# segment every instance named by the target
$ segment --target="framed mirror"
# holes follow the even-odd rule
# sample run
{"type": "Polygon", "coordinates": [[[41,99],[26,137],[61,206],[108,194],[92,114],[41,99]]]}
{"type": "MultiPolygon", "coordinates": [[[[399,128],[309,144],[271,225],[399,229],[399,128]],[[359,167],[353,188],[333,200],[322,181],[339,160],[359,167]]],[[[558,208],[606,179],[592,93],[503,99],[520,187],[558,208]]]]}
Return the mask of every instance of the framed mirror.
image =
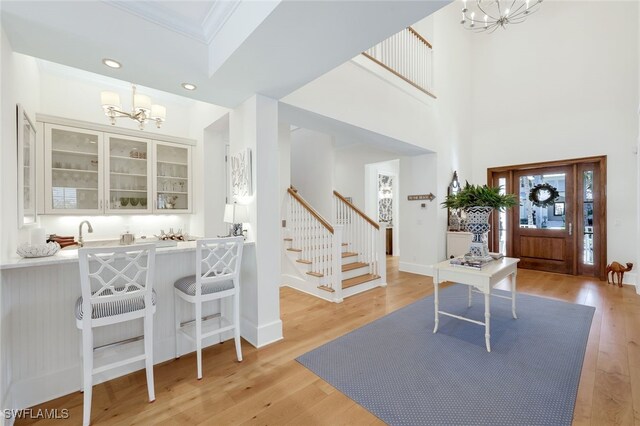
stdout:
{"type": "MultiPolygon", "coordinates": [[[[448,231],[461,231],[461,213],[459,210],[455,210],[447,209],[448,217],[448,231]]],[[[461,190],[461,186],[458,178],[457,171],[454,170],[452,180],[449,185],[447,191],[447,195],[455,195],[461,190]]]]}
{"type": "Polygon", "coordinates": [[[36,223],[37,218],[36,207],[36,179],[35,175],[36,141],[36,129],[33,123],[24,110],[22,106],[18,103],[17,108],[17,201],[18,215],[18,228],[22,228],[23,226],[36,223]]]}

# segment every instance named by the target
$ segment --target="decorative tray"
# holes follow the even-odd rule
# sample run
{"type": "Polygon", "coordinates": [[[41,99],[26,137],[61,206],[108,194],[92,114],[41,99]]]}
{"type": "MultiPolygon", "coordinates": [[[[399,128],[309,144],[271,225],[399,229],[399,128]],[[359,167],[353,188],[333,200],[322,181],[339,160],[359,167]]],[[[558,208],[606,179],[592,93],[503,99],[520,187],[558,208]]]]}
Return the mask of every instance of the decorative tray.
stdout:
{"type": "Polygon", "coordinates": [[[20,256],[26,258],[31,258],[46,257],[51,256],[55,254],[60,250],[61,246],[56,242],[48,242],[50,243],[33,245],[29,243],[23,243],[18,246],[16,253],[20,256]]]}

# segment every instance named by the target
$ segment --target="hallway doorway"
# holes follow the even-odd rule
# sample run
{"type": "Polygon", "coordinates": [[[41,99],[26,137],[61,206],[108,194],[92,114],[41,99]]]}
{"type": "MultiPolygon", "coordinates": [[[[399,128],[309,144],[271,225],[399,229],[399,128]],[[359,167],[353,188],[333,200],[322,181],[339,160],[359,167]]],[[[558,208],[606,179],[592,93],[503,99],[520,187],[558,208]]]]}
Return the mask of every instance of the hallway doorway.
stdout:
{"type": "Polygon", "coordinates": [[[500,212],[492,217],[492,231],[489,238],[491,250],[522,259],[518,267],[566,274],[595,276],[605,280],[606,254],[606,156],[501,167],[488,169],[488,181],[491,185],[503,187],[505,192],[517,194],[520,204],[506,212],[500,212]]]}

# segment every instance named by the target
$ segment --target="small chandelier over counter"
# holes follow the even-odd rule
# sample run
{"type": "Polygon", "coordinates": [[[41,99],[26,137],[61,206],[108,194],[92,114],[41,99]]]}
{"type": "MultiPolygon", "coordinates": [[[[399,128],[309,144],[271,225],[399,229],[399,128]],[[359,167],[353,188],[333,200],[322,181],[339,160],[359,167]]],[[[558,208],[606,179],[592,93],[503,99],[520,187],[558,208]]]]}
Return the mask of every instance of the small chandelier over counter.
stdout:
{"type": "Polygon", "coordinates": [[[536,12],[539,8],[543,0],[463,0],[462,19],[461,23],[466,29],[478,32],[493,32],[499,27],[506,29],[507,24],[515,24],[522,23],[530,15],[536,12]]]}
{"type": "Polygon", "coordinates": [[[151,105],[151,99],[145,95],[136,93],[136,86],[132,84],[132,94],[131,98],[132,104],[131,112],[123,112],[118,93],[107,91],[101,92],[101,103],[106,116],[109,118],[112,125],[116,124],[116,118],[123,117],[127,117],[138,122],[140,130],[144,130],[144,126],[149,120],[154,122],[159,129],[166,118],[166,107],[159,105],[151,105]]]}

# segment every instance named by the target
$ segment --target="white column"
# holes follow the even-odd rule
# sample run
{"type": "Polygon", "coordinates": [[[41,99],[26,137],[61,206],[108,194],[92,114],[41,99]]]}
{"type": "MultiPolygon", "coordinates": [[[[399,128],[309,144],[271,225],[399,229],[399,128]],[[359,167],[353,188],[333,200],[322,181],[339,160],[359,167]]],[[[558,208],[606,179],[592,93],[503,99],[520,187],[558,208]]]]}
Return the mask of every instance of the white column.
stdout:
{"type": "Polygon", "coordinates": [[[252,174],[252,195],[236,201],[249,206],[248,240],[256,241],[255,258],[246,257],[243,261],[243,273],[241,277],[241,328],[242,336],[257,348],[282,339],[282,323],[280,319],[279,298],[279,287],[281,275],[280,230],[281,205],[278,139],[278,101],[259,95],[254,95],[230,113],[230,151],[231,155],[245,148],[251,148],[252,174]]]}

